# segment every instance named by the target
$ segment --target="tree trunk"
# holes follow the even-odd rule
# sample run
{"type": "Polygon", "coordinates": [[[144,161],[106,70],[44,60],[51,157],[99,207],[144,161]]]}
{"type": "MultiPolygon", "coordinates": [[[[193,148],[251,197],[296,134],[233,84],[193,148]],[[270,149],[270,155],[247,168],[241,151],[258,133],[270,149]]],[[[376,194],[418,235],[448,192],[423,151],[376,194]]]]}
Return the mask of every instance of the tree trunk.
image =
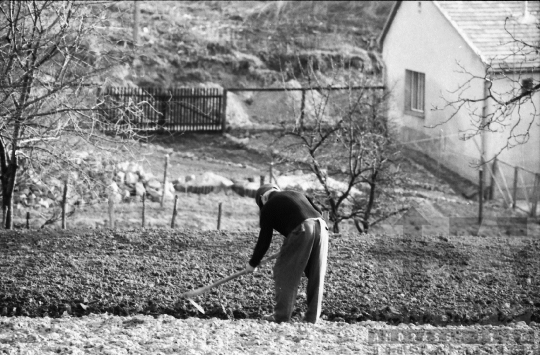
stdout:
{"type": "Polygon", "coordinates": [[[13,193],[15,184],[16,168],[16,164],[14,168],[14,166],[10,164],[6,170],[2,175],[2,202],[3,220],[3,224],[4,228],[9,229],[13,229],[13,193]]]}
{"type": "Polygon", "coordinates": [[[375,197],[376,182],[377,176],[378,171],[375,171],[372,175],[371,177],[369,198],[364,215],[363,221],[362,221],[364,232],[367,233],[369,228],[369,220],[372,208],[373,208],[375,197]]]}
{"type": "Polygon", "coordinates": [[[336,234],[340,232],[339,225],[340,220],[338,219],[336,211],[332,210],[331,217],[330,219],[333,221],[333,233],[337,233],[336,234]]]}
{"type": "Polygon", "coordinates": [[[139,36],[140,16],[139,3],[138,1],[134,1],[134,7],[133,18],[134,22],[133,29],[133,42],[136,47],[139,43],[139,36]]]}

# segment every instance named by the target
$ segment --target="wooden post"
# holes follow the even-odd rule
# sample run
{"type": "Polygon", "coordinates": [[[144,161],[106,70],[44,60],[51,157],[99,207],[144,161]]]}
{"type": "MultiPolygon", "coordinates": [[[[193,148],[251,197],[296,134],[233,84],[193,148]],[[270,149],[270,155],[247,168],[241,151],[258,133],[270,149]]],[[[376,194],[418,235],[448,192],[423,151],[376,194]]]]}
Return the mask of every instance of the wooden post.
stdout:
{"type": "Polygon", "coordinates": [[[480,224],[482,223],[483,215],[483,170],[481,167],[479,170],[479,194],[478,192],[479,198],[479,203],[478,220],[478,224],[480,224]]]}
{"type": "Polygon", "coordinates": [[[167,176],[169,161],[169,156],[168,153],[165,157],[165,165],[164,170],[163,185],[162,194],[160,204],[160,205],[163,209],[164,204],[166,188],[167,180],[167,176]]]}
{"type": "Polygon", "coordinates": [[[217,230],[220,230],[221,224],[222,208],[222,202],[220,202],[218,208],[218,213],[217,226],[217,230]]]}
{"type": "Polygon", "coordinates": [[[514,168],[514,177],[513,182],[512,201],[512,209],[516,210],[515,209],[516,207],[517,195],[517,191],[518,177],[519,171],[518,173],[519,167],[517,166],[515,167],[514,168]]]}
{"type": "Polygon", "coordinates": [[[538,204],[538,201],[540,193],[540,174],[536,173],[535,176],[533,188],[532,199],[530,214],[531,217],[536,217],[537,213],[536,212],[538,204]]]}
{"type": "Polygon", "coordinates": [[[175,229],[175,221],[177,214],[177,207],[178,195],[175,195],[174,202],[172,218],[171,224],[171,228],[175,229]]]}
{"type": "Polygon", "coordinates": [[[265,181],[265,177],[264,175],[260,175],[260,186],[264,185],[265,181]]]}
{"type": "Polygon", "coordinates": [[[228,91],[227,89],[223,89],[222,108],[222,133],[225,133],[226,127],[226,123],[227,105],[227,95],[228,91]]]}
{"type": "Polygon", "coordinates": [[[142,228],[145,228],[145,203],[146,191],[142,196],[142,228]]]}
{"type": "Polygon", "coordinates": [[[159,101],[159,111],[157,125],[158,131],[162,132],[165,130],[164,126],[165,126],[168,107],[167,96],[164,96],[166,95],[162,93],[157,97],[159,101]]]}
{"type": "Polygon", "coordinates": [[[114,229],[115,223],[115,198],[112,194],[109,196],[108,203],[109,224],[110,229],[114,229]]]}
{"type": "Polygon", "coordinates": [[[304,127],[304,123],[305,107],[305,102],[306,90],[304,89],[303,88],[302,93],[301,109],[300,118],[300,128],[299,126],[300,131],[303,131],[304,127]]]}
{"type": "Polygon", "coordinates": [[[273,177],[273,164],[275,163],[271,162],[269,168],[269,183],[272,183],[273,177]]]}
{"type": "Polygon", "coordinates": [[[26,216],[26,228],[29,229],[30,229],[29,223],[30,219],[30,213],[31,212],[27,211],[26,216]]]}
{"type": "Polygon", "coordinates": [[[497,167],[497,158],[495,157],[492,164],[491,169],[490,183],[489,190],[489,200],[493,200],[494,196],[494,195],[495,175],[497,167]]]}
{"type": "Polygon", "coordinates": [[[66,229],[67,226],[66,219],[67,200],[68,186],[69,176],[68,176],[65,181],[63,193],[62,204],[62,229],[66,229]]]}

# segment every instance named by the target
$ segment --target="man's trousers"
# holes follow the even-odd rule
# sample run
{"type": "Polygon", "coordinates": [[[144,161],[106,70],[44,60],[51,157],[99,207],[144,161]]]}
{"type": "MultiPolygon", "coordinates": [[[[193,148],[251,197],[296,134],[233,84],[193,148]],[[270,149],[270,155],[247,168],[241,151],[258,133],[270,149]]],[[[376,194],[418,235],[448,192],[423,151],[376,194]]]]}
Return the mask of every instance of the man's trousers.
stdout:
{"type": "Polygon", "coordinates": [[[276,303],[274,316],[276,322],[288,322],[291,318],[302,274],[304,272],[308,280],[306,293],[308,309],[303,320],[314,324],[320,316],[327,262],[328,246],[328,228],[324,220],[320,218],[312,218],[304,221],[285,238],[273,270],[274,274],[276,303]]]}

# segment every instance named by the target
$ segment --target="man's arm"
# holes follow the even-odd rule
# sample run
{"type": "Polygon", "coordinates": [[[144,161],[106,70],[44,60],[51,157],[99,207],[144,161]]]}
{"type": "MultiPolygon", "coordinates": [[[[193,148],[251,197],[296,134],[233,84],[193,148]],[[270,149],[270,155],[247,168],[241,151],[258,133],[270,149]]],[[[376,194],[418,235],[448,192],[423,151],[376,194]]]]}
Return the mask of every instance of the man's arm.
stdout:
{"type": "Polygon", "coordinates": [[[322,215],[322,213],[321,209],[317,206],[315,204],[310,197],[306,195],[306,197],[307,199],[315,210],[322,215]]]}
{"type": "Polygon", "coordinates": [[[256,246],[255,246],[253,254],[248,264],[254,268],[257,267],[267,251],[271,243],[273,234],[273,228],[261,228],[256,246]]]}

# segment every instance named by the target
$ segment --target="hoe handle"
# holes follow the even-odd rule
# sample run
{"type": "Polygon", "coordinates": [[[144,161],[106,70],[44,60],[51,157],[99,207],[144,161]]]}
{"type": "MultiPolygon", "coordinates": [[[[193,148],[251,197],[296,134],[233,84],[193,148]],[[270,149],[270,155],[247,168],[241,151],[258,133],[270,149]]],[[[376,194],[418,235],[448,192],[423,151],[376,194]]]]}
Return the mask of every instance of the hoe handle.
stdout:
{"type": "MultiPolygon", "coordinates": [[[[215,287],[239,277],[247,273],[246,269],[238,272],[217,281],[207,286],[202,287],[185,293],[181,296],[190,298],[193,297],[198,296],[206,292],[215,287]]],[[[279,253],[278,252],[261,261],[259,266],[264,264],[278,257],[279,253]]]]}

